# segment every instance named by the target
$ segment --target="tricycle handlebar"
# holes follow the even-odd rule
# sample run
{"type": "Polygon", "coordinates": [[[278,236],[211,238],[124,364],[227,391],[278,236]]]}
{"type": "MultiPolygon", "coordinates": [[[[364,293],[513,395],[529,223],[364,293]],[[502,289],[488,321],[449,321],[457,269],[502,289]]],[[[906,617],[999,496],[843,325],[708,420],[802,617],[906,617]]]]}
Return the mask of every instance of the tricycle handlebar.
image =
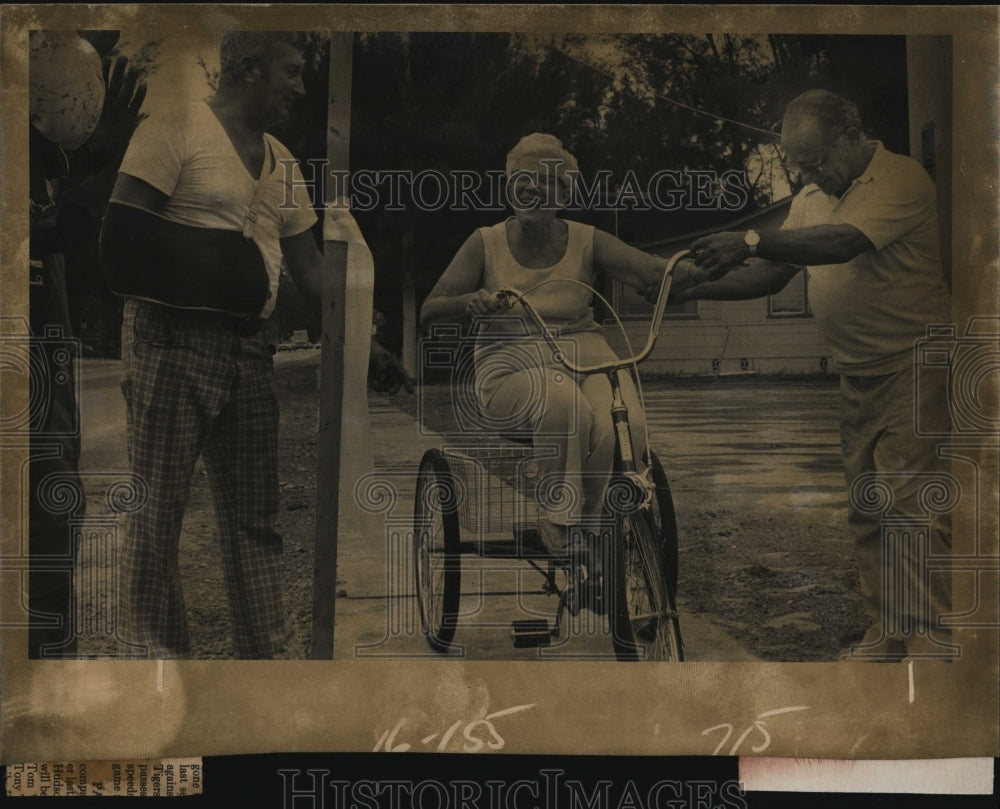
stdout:
{"type": "Polygon", "coordinates": [[[630,366],[646,359],[651,352],[658,338],[662,319],[666,306],[670,288],[672,271],[679,261],[691,253],[687,250],[681,250],[669,259],[664,272],[650,325],[650,329],[645,346],[637,355],[624,359],[606,362],[590,366],[580,366],[567,359],[548,327],[537,312],[527,300],[524,293],[512,288],[501,289],[496,295],[505,309],[520,303],[553,351],[555,359],[572,373],[585,374],[605,372],[630,366]]]}

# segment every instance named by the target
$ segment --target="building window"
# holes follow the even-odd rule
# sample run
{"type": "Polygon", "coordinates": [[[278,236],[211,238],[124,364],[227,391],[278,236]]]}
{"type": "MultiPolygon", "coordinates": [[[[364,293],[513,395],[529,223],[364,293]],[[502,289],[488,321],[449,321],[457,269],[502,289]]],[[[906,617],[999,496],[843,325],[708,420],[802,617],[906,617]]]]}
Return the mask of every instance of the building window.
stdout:
{"type": "Polygon", "coordinates": [[[812,315],[809,303],[807,273],[803,271],[795,275],[785,288],[775,295],[768,296],[768,317],[773,318],[798,317],[811,317],[812,315]]]}
{"type": "MultiPolygon", "coordinates": [[[[614,284],[614,292],[613,303],[619,317],[623,320],[648,320],[653,315],[653,304],[647,303],[636,289],[626,286],[616,280],[614,284]]],[[[694,300],[680,304],[667,306],[663,317],[686,318],[698,318],[698,302],[694,300]]]]}

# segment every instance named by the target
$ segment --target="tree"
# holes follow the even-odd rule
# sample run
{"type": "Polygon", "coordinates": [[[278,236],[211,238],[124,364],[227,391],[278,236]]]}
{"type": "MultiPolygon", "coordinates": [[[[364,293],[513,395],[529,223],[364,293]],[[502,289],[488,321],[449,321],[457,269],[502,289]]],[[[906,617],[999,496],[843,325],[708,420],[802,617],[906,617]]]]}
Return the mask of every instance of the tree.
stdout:
{"type": "Polygon", "coordinates": [[[746,175],[742,210],[764,206],[793,191],[781,169],[777,135],[787,101],[809,87],[824,86],[855,99],[869,128],[898,150],[906,132],[904,38],[661,34],[657,35],[562,36],[454,33],[362,34],[355,49],[351,171],[383,172],[374,208],[356,213],[374,254],[377,268],[376,307],[386,313],[387,335],[399,346],[405,317],[399,289],[413,285],[417,304],[426,295],[460,244],[476,226],[492,224],[506,214],[498,204],[471,210],[420,208],[406,183],[394,188],[386,172],[473,171],[483,178],[503,168],[506,153],[520,137],[535,130],[555,133],[577,157],[585,177],[610,172],[611,184],[597,199],[605,209],[573,211],[571,216],[617,232],[628,241],[643,241],[689,231],[723,226],[739,212],[730,204],[713,207],[685,204],[677,210],[640,210],[648,179],[664,169],[720,177],[729,171],[746,175]],[[624,194],[630,177],[638,182],[639,196],[624,194]]]}

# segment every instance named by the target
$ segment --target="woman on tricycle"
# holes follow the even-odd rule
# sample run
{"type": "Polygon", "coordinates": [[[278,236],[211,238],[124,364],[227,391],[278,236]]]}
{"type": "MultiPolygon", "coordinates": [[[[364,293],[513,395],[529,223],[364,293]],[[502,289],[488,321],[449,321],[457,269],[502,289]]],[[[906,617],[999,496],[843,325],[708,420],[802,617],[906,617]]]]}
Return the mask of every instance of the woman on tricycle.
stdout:
{"type": "MultiPolygon", "coordinates": [[[[582,533],[571,527],[599,525],[614,461],[615,430],[611,415],[612,393],[605,374],[570,375],[542,340],[532,320],[518,314],[518,306],[507,312],[499,289],[531,290],[524,297],[556,332],[559,349],[580,366],[617,359],[593,314],[593,286],[599,274],[606,274],[652,297],[659,291],[668,260],[631,247],[609,233],[558,216],[569,200],[578,163],[553,135],[534,133],[523,138],[508,154],[506,164],[508,198],[514,215],[495,226],[477,229],[462,245],[423,304],[420,315],[423,326],[469,318],[479,323],[475,354],[477,402],[486,418],[506,430],[531,433],[538,467],[542,541],[552,556],[565,559],[582,533]]],[[[623,374],[622,393],[632,427],[633,458],[645,454],[645,417],[633,381],[623,374]]],[[[673,268],[674,291],[709,279],[708,271],[684,260],[673,268]]]]}

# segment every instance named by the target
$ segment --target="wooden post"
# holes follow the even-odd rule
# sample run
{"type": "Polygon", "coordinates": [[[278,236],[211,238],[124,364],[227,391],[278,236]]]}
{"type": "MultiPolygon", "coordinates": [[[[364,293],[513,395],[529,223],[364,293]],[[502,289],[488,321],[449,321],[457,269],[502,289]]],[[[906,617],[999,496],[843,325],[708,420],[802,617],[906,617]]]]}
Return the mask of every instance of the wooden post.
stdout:
{"type": "MultiPolygon", "coordinates": [[[[344,242],[324,242],[324,277],[319,408],[317,499],[311,650],[311,659],[332,659],[333,653],[336,594],[336,574],[340,481],[344,471],[341,467],[341,444],[344,391],[348,244],[344,242]]],[[[329,96],[325,201],[331,202],[347,193],[346,181],[349,167],[353,33],[333,32],[330,38],[329,96]]]]}
{"type": "Polygon", "coordinates": [[[401,283],[403,327],[402,355],[401,361],[406,372],[413,378],[418,378],[417,340],[419,335],[419,328],[417,320],[416,291],[415,228],[413,224],[411,211],[404,213],[405,223],[402,239],[402,262],[401,283]]]}
{"type": "MultiPolygon", "coordinates": [[[[402,280],[402,308],[403,336],[401,361],[405,370],[411,377],[416,378],[418,374],[417,359],[417,342],[418,330],[415,288],[416,280],[415,233],[414,212],[408,208],[403,214],[403,229],[401,242],[402,258],[401,276],[402,280]]],[[[404,106],[412,105],[412,80],[410,38],[408,31],[401,34],[403,57],[403,84],[404,106]]],[[[404,165],[409,164],[410,160],[404,158],[404,165]]]]}

